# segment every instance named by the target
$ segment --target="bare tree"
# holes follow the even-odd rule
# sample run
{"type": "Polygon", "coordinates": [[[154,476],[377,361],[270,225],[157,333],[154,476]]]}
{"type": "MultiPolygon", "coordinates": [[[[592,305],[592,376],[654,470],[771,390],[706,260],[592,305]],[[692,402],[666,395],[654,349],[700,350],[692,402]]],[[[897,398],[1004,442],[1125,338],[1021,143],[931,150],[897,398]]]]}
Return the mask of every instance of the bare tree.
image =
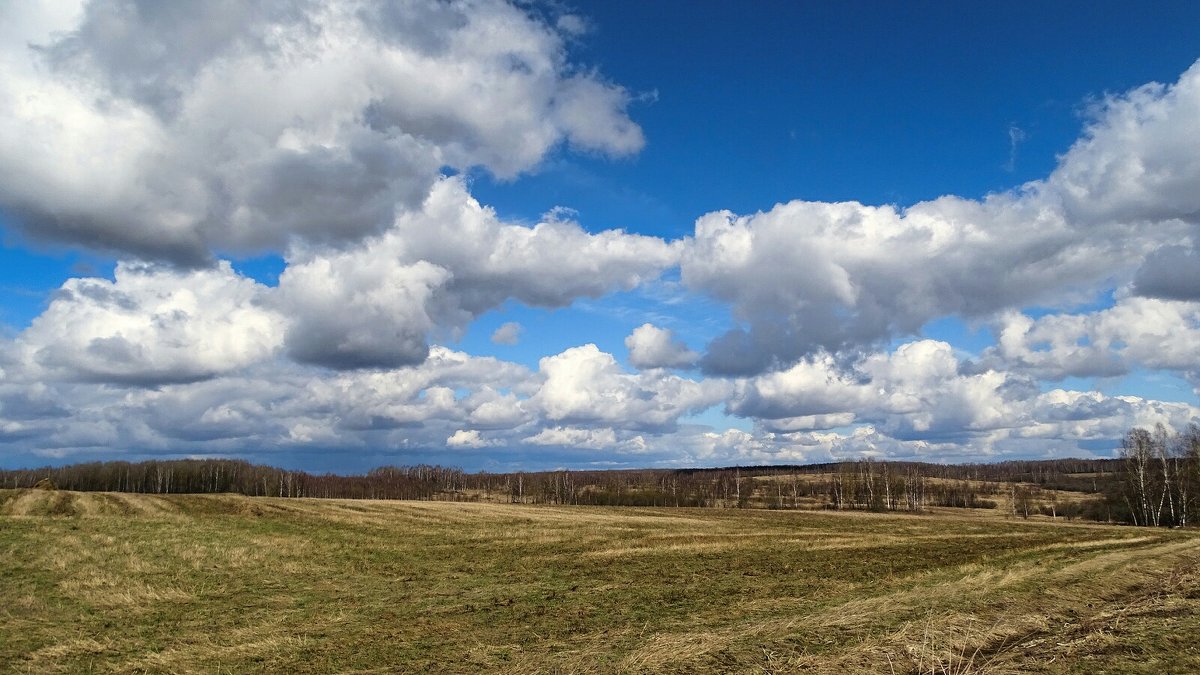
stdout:
{"type": "Polygon", "coordinates": [[[1158,525],[1157,520],[1153,518],[1151,487],[1150,465],[1153,458],[1153,439],[1145,429],[1136,428],[1129,431],[1122,442],[1121,456],[1125,464],[1126,479],[1125,498],[1130,510],[1135,525],[1158,525]]]}

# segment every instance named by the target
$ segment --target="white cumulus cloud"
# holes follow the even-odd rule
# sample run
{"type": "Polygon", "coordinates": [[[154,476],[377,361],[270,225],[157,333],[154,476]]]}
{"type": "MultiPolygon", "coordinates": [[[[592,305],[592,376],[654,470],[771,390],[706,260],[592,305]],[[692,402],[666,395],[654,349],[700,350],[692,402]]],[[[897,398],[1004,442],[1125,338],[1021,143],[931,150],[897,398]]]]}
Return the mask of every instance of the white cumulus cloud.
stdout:
{"type": "Polygon", "coordinates": [[[630,363],[640,369],[691,367],[700,356],[692,351],[669,330],[646,323],[635,329],[624,341],[626,347],[629,351],[630,363]]]}
{"type": "Polygon", "coordinates": [[[443,168],[483,167],[504,179],[531,169],[560,143],[613,155],[633,154],[643,146],[642,130],[624,113],[630,98],[624,89],[568,62],[563,33],[575,34],[570,19],[558,30],[513,4],[497,0],[464,3],[363,1],[136,3],[120,0],[95,0],[44,7],[9,2],[0,7],[0,110],[0,202],[31,235],[148,257],[193,263],[210,258],[210,250],[279,250],[295,241],[320,242],[354,240],[386,228],[404,209],[419,206],[443,168]]]}
{"type": "Polygon", "coordinates": [[[483,438],[481,434],[478,430],[465,430],[459,429],[446,439],[446,445],[453,448],[480,448],[498,444],[496,441],[483,438]]]}
{"type": "Polygon", "coordinates": [[[338,368],[375,366],[388,367],[421,362],[429,333],[455,336],[479,315],[513,298],[533,307],[565,307],[580,297],[597,297],[614,290],[626,290],[655,277],[678,260],[678,247],[656,238],[612,230],[591,234],[574,222],[550,219],[532,226],[505,222],[470,196],[461,178],[446,178],[436,184],[420,210],[404,214],[387,231],[344,249],[311,248],[294,252],[280,280],[280,293],[295,322],[287,337],[287,350],[298,360],[338,368]]]}
{"type": "Polygon", "coordinates": [[[712,379],[696,381],[676,376],[660,370],[631,374],[624,372],[612,355],[601,351],[593,343],[569,349],[557,355],[540,359],[539,370],[545,380],[529,401],[546,419],[557,423],[665,430],[673,427],[680,416],[702,411],[720,402],[727,395],[729,388],[727,382],[712,379]]]}
{"type": "MultiPolygon", "coordinates": [[[[1168,245],[1187,244],[1171,258],[1187,260],[1200,218],[1200,161],[1200,62],[1171,85],[1149,85],[1107,99],[1095,109],[1094,120],[1047,179],[978,200],[949,196],[907,207],[792,201],[753,215],[713,212],[698,219],[682,259],[682,279],[688,287],[728,302],[745,328],[735,328],[711,343],[701,364],[708,372],[750,374],[789,365],[807,354],[861,350],[896,336],[917,335],[927,321],[946,316],[981,318],[1035,304],[1066,306],[1132,277],[1146,257],[1168,245]]],[[[1200,290],[1189,287],[1194,273],[1180,271],[1163,280],[1161,272],[1143,271],[1138,285],[1148,293],[1193,299],[1200,290]]]]}
{"type": "Polygon", "coordinates": [[[122,263],[116,267],[114,281],[96,278],[70,279],[56,292],[48,307],[9,347],[27,367],[37,367],[52,377],[138,384],[153,384],[203,379],[237,370],[272,357],[281,346],[286,320],[269,306],[269,289],[235,273],[227,262],[208,269],[182,271],[148,265],[122,263]]]}

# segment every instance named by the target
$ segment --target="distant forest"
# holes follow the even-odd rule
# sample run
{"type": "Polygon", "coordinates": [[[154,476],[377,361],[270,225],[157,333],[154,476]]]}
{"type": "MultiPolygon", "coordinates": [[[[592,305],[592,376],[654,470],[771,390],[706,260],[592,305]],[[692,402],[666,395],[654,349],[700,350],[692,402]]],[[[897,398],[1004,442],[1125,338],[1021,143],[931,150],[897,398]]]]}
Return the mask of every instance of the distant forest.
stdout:
{"type": "Polygon", "coordinates": [[[1124,439],[1120,459],[1065,459],[952,465],[866,460],[805,465],[732,467],[707,469],[573,470],[502,473],[468,473],[460,469],[426,465],[377,468],[363,475],[313,474],[225,459],[87,463],[58,467],[0,471],[0,489],[42,487],[72,490],[147,493],[236,493],[248,496],[510,502],[539,504],[806,509],[841,509],[918,512],[933,507],[1004,509],[1014,517],[1044,516],[1156,526],[1192,525],[1200,514],[1200,427],[1193,425],[1181,433],[1159,426],[1155,430],[1132,429],[1124,439]]]}

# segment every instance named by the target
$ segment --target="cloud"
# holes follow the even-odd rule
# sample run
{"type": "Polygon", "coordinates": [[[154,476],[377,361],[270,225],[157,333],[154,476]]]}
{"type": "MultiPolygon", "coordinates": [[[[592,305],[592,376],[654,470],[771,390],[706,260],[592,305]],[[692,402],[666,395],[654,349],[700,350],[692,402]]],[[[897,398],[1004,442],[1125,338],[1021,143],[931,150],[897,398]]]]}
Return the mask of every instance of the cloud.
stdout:
{"type": "Polygon", "coordinates": [[[1196,62],[1173,84],[1150,83],[1121,94],[1107,96],[1093,107],[1092,120],[1081,137],[1060,160],[1058,166],[1047,181],[1047,186],[1060,198],[1070,221],[1090,225],[1114,222],[1148,224],[1179,220],[1195,225],[1200,224],[1200,195],[1195,188],[1200,174],[1200,165],[1195,158],[1200,155],[1200,62],[1196,62]]]}
{"type": "Polygon", "coordinates": [[[184,271],[123,262],[116,267],[113,281],[95,278],[70,279],[56,292],[47,309],[9,346],[26,365],[54,378],[149,385],[205,379],[228,373],[272,357],[281,345],[286,320],[267,305],[268,289],[235,273],[227,263],[201,270],[184,271]]]}
{"type": "MultiPolygon", "coordinates": [[[[524,399],[511,392],[500,392],[491,387],[479,387],[463,401],[468,408],[467,422],[473,427],[479,429],[514,430],[536,420],[535,414],[524,405],[524,399]]],[[[536,390],[536,385],[532,379],[522,380],[521,387],[536,390]]]]}
{"type": "Polygon", "coordinates": [[[38,373],[24,368],[7,371],[0,383],[0,432],[15,452],[68,457],[99,448],[135,448],[139,453],[183,455],[221,453],[252,453],[269,461],[271,453],[316,449],[347,453],[348,459],[371,447],[393,453],[426,453],[436,449],[575,447],[613,455],[643,452],[648,434],[669,433],[678,417],[722,397],[711,387],[668,376],[650,378],[622,373],[612,357],[589,346],[557,356],[559,364],[584,356],[609,368],[586,395],[611,402],[596,415],[571,415],[571,402],[549,407],[546,403],[561,391],[562,374],[549,365],[540,372],[497,359],[471,356],[435,345],[423,364],[390,370],[366,369],[334,372],[273,359],[202,380],[165,382],[146,388],[115,388],[99,382],[64,380],[40,381],[38,373]]]}
{"type": "Polygon", "coordinates": [[[1022,378],[991,370],[973,374],[964,373],[949,344],[929,339],[900,345],[894,352],[871,354],[846,369],[829,356],[809,358],[790,368],[739,381],[727,407],[732,414],[764,420],[768,429],[783,431],[839,426],[850,423],[871,424],[892,437],[902,439],[956,436],[964,439],[980,432],[1020,426],[1025,412],[1018,403],[1036,394],[1037,388],[1022,378]]]}
{"type": "Polygon", "coordinates": [[[1133,282],[1133,291],[1139,295],[1150,297],[1174,300],[1195,301],[1200,300],[1200,254],[1195,249],[1182,246],[1165,246],[1150,254],[1138,270],[1133,282]]]}
{"type": "Polygon", "coordinates": [[[644,143],[641,131],[624,113],[630,98],[625,90],[569,63],[562,33],[573,34],[570,20],[558,30],[514,5],[496,0],[451,4],[434,1],[341,3],[324,1],[155,4],[92,0],[71,11],[6,4],[0,13],[5,32],[0,58],[0,203],[30,235],[154,259],[195,264],[210,259],[213,251],[281,250],[292,244],[355,241],[391,226],[397,214],[421,204],[445,166],[461,172],[479,166],[503,179],[532,169],[560,144],[617,156],[637,152],[644,143]]]}
{"type": "Polygon", "coordinates": [[[629,351],[630,363],[640,369],[665,368],[683,368],[692,366],[700,356],[689,349],[682,341],[676,339],[671,331],[647,323],[638,327],[625,339],[624,344],[629,351]]]}
{"type": "Polygon", "coordinates": [[[536,434],[521,440],[532,445],[571,447],[598,450],[612,450],[618,443],[617,436],[614,430],[605,428],[599,429],[590,429],[566,427],[554,427],[541,430],[536,434]]]}
{"type": "Polygon", "coordinates": [[[619,426],[627,429],[670,430],[682,415],[700,412],[720,402],[728,393],[728,384],[719,380],[694,381],[661,371],[647,371],[635,375],[625,373],[610,354],[600,351],[593,343],[569,349],[557,355],[541,359],[538,370],[544,377],[544,383],[530,399],[530,404],[551,422],[580,425],[619,426]]]}
{"type": "Polygon", "coordinates": [[[728,411],[739,416],[766,419],[778,419],[827,415],[856,410],[867,403],[872,394],[868,385],[849,374],[841,371],[832,357],[824,355],[803,360],[786,369],[739,380],[728,404],[728,411]]]}
{"type": "MultiPolygon", "coordinates": [[[[21,348],[34,354],[28,359],[65,377],[148,385],[205,378],[253,364],[281,353],[297,362],[340,370],[413,366],[427,359],[430,337],[456,337],[473,319],[511,299],[542,307],[564,307],[581,297],[597,297],[615,290],[626,290],[656,277],[678,259],[678,247],[656,238],[609,231],[591,234],[574,222],[550,219],[532,226],[504,222],[470,196],[461,178],[438,180],[419,211],[405,215],[383,233],[341,248],[295,247],[275,288],[239,276],[227,262],[189,270],[135,262],[118,263],[115,280],[73,279],[65,283],[47,309],[9,350],[21,348]]],[[[520,326],[511,324],[506,339],[516,340],[520,326]]]]}
{"type": "Polygon", "coordinates": [[[479,431],[475,430],[460,430],[455,431],[450,437],[446,439],[446,446],[453,448],[481,448],[496,445],[496,442],[488,440],[482,437],[479,431]]]}
{"type": "Polygon", "coordinates": [[[1072,290],[1106,276],[1137,251],[1124,242],[1105,239],[1079,244],[1077,234],[1035,193],[993,195],[980,203],[949,196],[903,209],[848,203],[789,202],[764,213],[740,217],[725,211],[700,217],[682,258],[682,280],[687,286],[732,304],[735,317],[747,325],[714,340],[701,363],[708,373],[749,374],[786,365],[809,353],[860,349],[896,335],[916,335],[927,321],[944,315],[985,316],[1008,306],[1067,298],[1072,290]]]}
{"type": "Polygon", "coordinates": [[[1015,124],[1010,124],[1008,128],[1009,146],[1009,153],[1008,158],[1003,167],[1006,171],[1010,173],[1014,171],[1017,158],[1018,146],[1028,138],[1026,132],[1015,124]]]}
{"type": "Polygon", "coordinates": [[[287,266],[280,278],[280,300],[294,318],[286,334],[287,353],[296,361],[339,369],[370,367],[395,367],[422,363],[428,355],[427,335],[436,321],[428,315],[427,305],[434,291],[450,277],[446,270],[423,261],[408,265],[384,258],[374,258],[350,252],[336,252],[287,266]]]}
{"type": "MultiPolygon", "coordinates": [[[[455,424],[457,429],[480,426],[466,423],[484,405],[495,400],[494,393],[501,389],[526,391],[533,385],[531,373],[523,366],[486,357],[476,357],[435,346],[427,360],[418,366],[393,370],[372,370],[343,372],[327,377],[313,378],[299,401],[307,405],[327,406],[336,412],[339,425],[349,430],[413,429],[423,427],[438,429],[436,422],[440,420],[455,424]],[[455,391],[470,391],[473,395],[459,396],[455,391]]],[[[429,444],[441,444],[448,432],[439,439],[425,439],[429,444]]],[[[327,415],[317,412],[318,420],[327,415]]]]}
{"type": "Polygon", "coordinates": [[[1119,299],[1113,307],[1086,313],[1046,315],[1035,320],[1018,312],[1007,313],[996,323],[997,344],[984,353],[981,362],[990,366],[1025,372],[1044,379],[1061,379],[1068,376],[1089,377],[1122,375],[1135,368],[1144,368],[1183,371],[1194,370],[1200,361],[1200,303],[1131,296],[1119,299]]]}
{"type": "Polygon", "coordinates": [[[779,432],[783,433],[801,431],[824,430],[849,426],[855,422],[857,415],[853,412],[843,412],[828,414],[792,416],[774,419],[761,420],[762,427],[771,432],[779,432]]]}
{"type": "Polygon", "coordinates": [[[755,419],[758,432],[736,452],[755,461],[813,461],[813,457],[869,456],[944,461],[1006,456],[1077,456],[1092,452],[1080,443],[1107,442],[1115,449],[1117,441],[1131,425],[1152,426],[1159,422],[1179,428],[1200,416],[1200,409],[1186,404],[1057,389],[1043,393],[1035,381],[1023,373],[964,367],[947,343],[925,340],[903,344],[892,352],[867,355],[846,369],[829,358],[809,358],[790,368],[739,381],[727,407],[731,413],[755,419]],[[852,425],[851,430],[822,431],[852,425]]]}
{"type": "Polygon", "coordinates": [[[440,180],[419,212],[404,215],[383,237],[371,242],[370,254],[380,251],[404,260],[423,260],[450,270],[454,274],[447,285],[448,294],[440,310],[448,316],[460,313],[466,320],[511,298],[532,306],[563,307],[580,297],[598,297],[614,290],[628,290],[659,275],[678,261],[679,247],[657,238],[612,230],[591,234],[574,221],[559,219],[553,214],[532,227],[500,221],[493,210],[473,200],[460,178],[440,180]]]}
{"type": "Polygon", "coordinates": [[[576,14],[563,14],[556,19],[556,27],[566,35],[575,36],[579,36],[587,33],[591,28],[586,18],[576,14]]]}
{"type": "MultiPolygon", "coordinates": [[[[72,397],[76,405],[70,424],[58,425],[61,430],[99,421],[129,446],[143,449],[263,452],[308,448],[333,448],[350,453],[369,447],[413,450],[445,447],[457,431],[470,429],[467,421],[481,400],[472,396],[456,396],[456,391],[486,392],[501,388],[518,388],[533,374],[517,365],[434,347],[428,360],[418,366],[388,371],[331,371],[268,363],[224,377],[201,382],[130,391],[122,396],[112,396],[104,388],[77,390],[72,397]]],[[[45,444],[70,444],[57,430],[39,441],[45,444]]]]}
{"type": "Polygon", "coordinates": [[[280,280],[280,295],[289,315],[297,317],[287,336],[287,352],[300,361],[336,368],[389,367],[418,363],[424,358],[428,334],[457,336],[476,317],[513,299],[535,307],[565,307],[580,297],[597,297],[615,290],[627,290],[656,277],[678,260],[678,247],[658,238],[629,234],[617,230],[589,233],[572,221],[548,219],[531,227],[504,222],[470,196],[461,178],[447,178],[437,182],[420,210],[402,215],[386,232],[340,251],[321,248],[295,250],[280,280]]]}
{"type": "MultiPolygon", "coordinates": [[[[554,26],[503,2],[141,4],[98,0],[68,9],[11,2],[0,13],[0,157],[0,206],[31,235],[183,265],[121,261],[112,279],[69,279],[27,329],[0,343],[0,438],[12,451],[58,457],[123,448],[174,455],[312,451],[386,452],[423,461],[432,452],[494,447],[543,458],[582,448],[589,460],[669,464],[808,461],[857,455],[938,460],[1076,454],[1117,440],[1131,425],[1184,424],[1200,416],[1189,404],[1042,387],[1044,379],[1117,375],[1139,368],[1172,370],[1200,387],[1200,281],[1195,270],[1200,206],[1200,63],[1171,85],[1148,85],[1098,102],[1086,129],[1047,178],[979,199],[948,196],[908,206],[791,201],[751,215],[720,211],[700,216],[692,236],[676,242],[614,230],[591,233],[560,208],[532,224],[505,221],[469,194],[470,172],[483,169],[504,180],[535,169],[562,145],[619,157],[641,149],[642,131],[627,117],[628,92],[568,60],[566,42],[585,28],[562,16],[554,26]],[[736,324],[698,355],[670,330],[647,322],[625,338],[633,373],[593,343],[546,355],[535,368],[447,349],[478,316],[512,301],[548,309],[639,287],[678,265],[683,288],[730,305],[736,324]],[[998,343],[969,362],[944,341],[914,339],[930,321],[949,315],[993,324],[998,343]],[[260,250],[282,251],[288,264],[274,288],[239,275],[221,254],[260,250]],[[748,429],[715,429],[688,419],[718,404],[748,429]],[[1115,305],[1094,311],[1071,309],[1115,287],[1115,305]],[[697,366],[707,377],[682,377],[668,369],[697,366]]],[[[521,326],[510,322],[492,336],[496,343],[516,343],[521,326]]]]}
{"type": "MultiPolygon", "coordinates": [[[[1198,62],[1172,86],[1150,85],[1105,100],[1096,110],[1094,120],[1048,178],[976,201],[950,196],[905,207],[795,201],[777,205],[769,211],[740,216],[724,210],[699,217],[682,256],[682,280],[690,288],[729,303],[742,325],[711,341],[701,363],[706,373],[746,375],[786,366],[805,356],[821,352],[854,352],[899,336],[918,335],[926,322],[944,316],[979,318],[1034,304],[1067,306],[1129,277],[1153,251],[1196,235],[1200,202],[1195,186],[1200,178],[1200,68],[1198,62]]],[[[1191,293],[1189,273],[1175,273],[1169,280],[1147,269],[1140,275],[1147,292],[1191,293]]],[[[1178,250],[1158,253],[1182,263],[1178,250]]]]}
{"type": "Polygon", "coordinates": [[[515,345],[519,343],[523,328],[519,322],[506,322],[497,328],[493,333],[490,339],[494,344],[509,345],[515,345]]]}
{"type": "Polygon", "coordinates": [[[959,361],[948,344],[926,340],[863,357],[848,366],[832,359],[809,359],[786,370],[731,382],[719,379],[692,381],[661,370],[626,373],[611,356],[588,344],[543,359],[537,371],[493,358],[472,356],[434,345],[423,363],[402,368],[339,371],[298,365],[275,357],[192,381],[163,381],[151,387],[113,387],[97,381],[43,377],[45,372],[22,364],[31,351],[7,352],[0,361],[0,432],[10,456],[73,458],[122,447],[153,455],[239,454],[270,462],[276,454],[314,451],[344,453],[346,463],[387,453],[399,461],[426,461],[430,453],[495,447],[497,462],[519,457],[540,466],[587,460],[639,466],[815,461],[861,456],[947,461],[1018,456],[1077,456],[1116,442],[1131,425],[1183,424],[1200,417],[1200,409],[1185,404],[1062,390],[1044,392],[1026,375],[989,370],[976,373],[959,361]],[[716,429],[682,421],[684,417],[726,400],[732,413],[753,419],[754,430],[716,429]],[[564,448],[587,453],[564,456],[564,448]]]}

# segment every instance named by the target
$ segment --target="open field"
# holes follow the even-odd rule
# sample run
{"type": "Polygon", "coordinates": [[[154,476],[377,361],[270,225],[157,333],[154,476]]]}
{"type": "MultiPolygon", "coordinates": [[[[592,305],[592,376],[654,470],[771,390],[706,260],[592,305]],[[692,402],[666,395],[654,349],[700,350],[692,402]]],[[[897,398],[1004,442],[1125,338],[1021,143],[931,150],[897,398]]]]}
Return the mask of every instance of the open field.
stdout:
{"type": "Polygon", "coordinates": [[[1200,540],[1191,532],[973,517],[969,512],[926,516],[717,509],[654,509],[255,498],[224,495],[149,495],[0,490],[0,668],[15,672],[803,672],[988,673],[1200,672],[1200,540]]]}

